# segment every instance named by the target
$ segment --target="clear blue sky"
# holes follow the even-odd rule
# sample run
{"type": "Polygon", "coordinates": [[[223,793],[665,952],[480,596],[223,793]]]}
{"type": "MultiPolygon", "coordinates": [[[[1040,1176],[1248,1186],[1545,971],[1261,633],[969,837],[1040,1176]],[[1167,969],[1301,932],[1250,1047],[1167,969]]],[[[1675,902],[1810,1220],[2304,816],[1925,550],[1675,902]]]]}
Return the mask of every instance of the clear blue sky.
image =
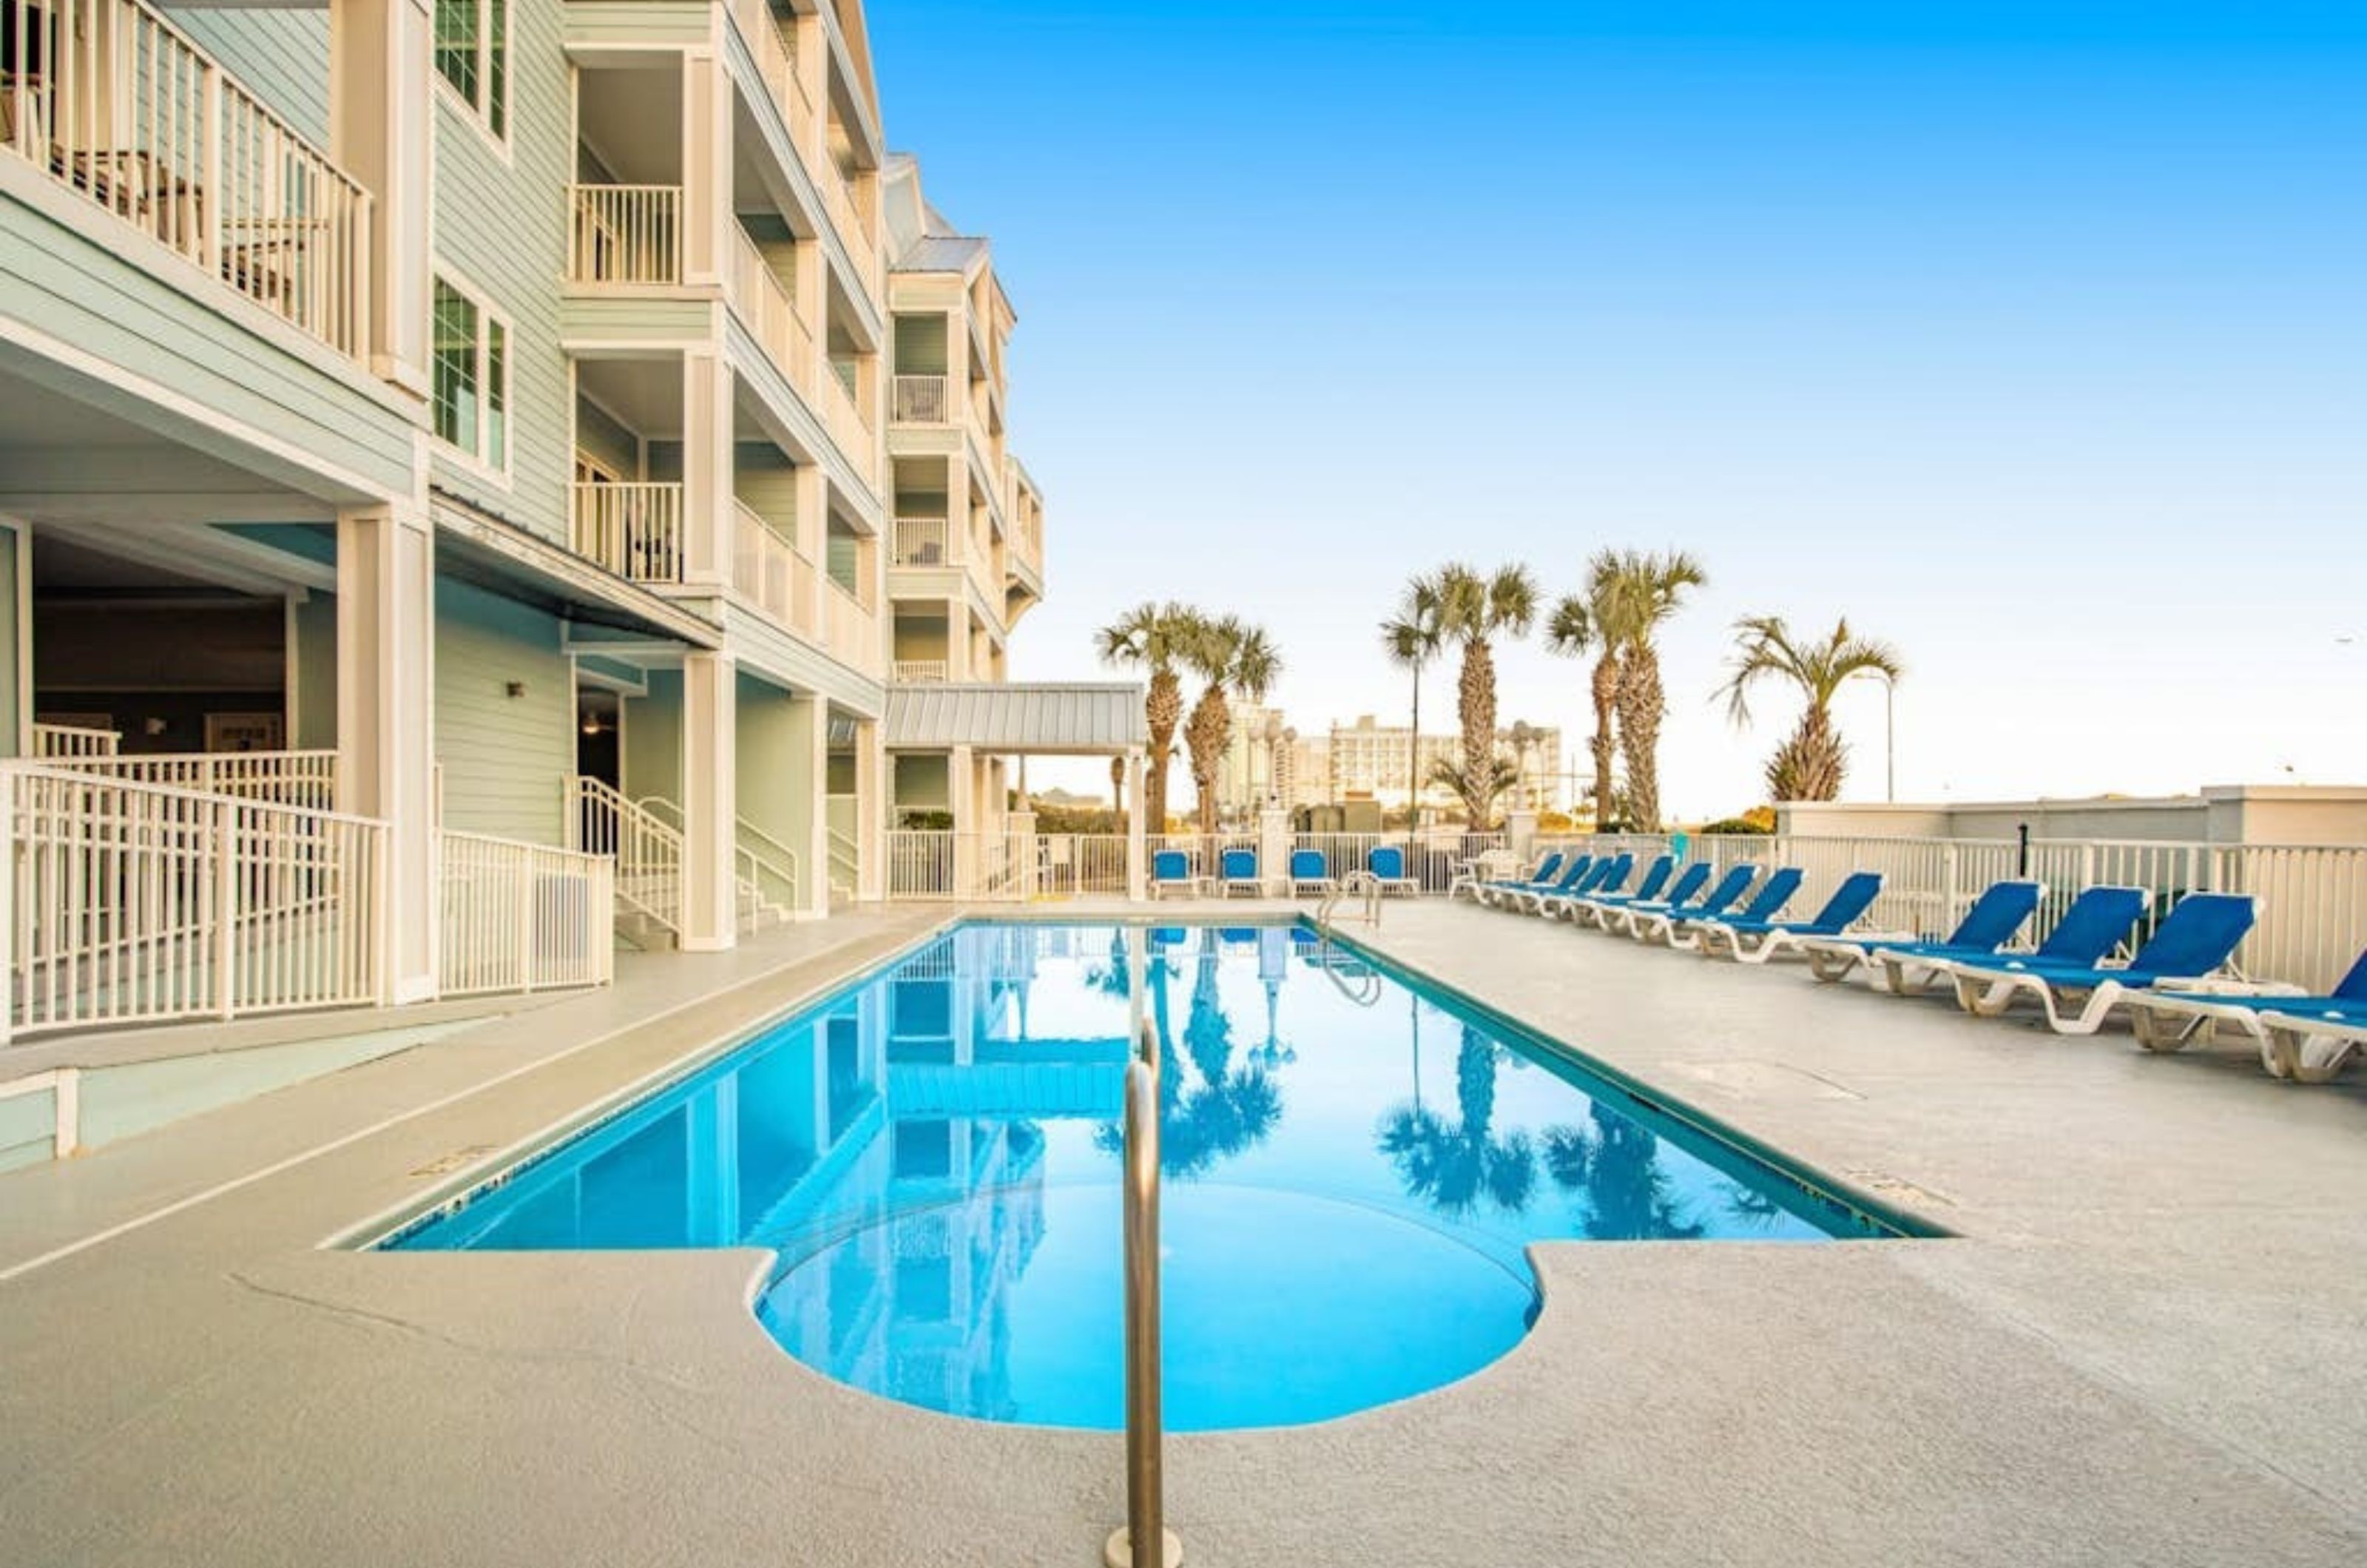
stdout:
{"type": "MultiPolygon", "coordinates": [[[[2293,4],[1762,3],[1356,4],[1217,0],[1185,8],[1057,0],[878,0],[868,10],[890,143],[921,154],[927,191],[956,222],[990,233],[1022,320],[1014,347],[1014,443],[1050,493],[1049,597],[1014,640],[1014,674],[1052,679],[1091,672],[1090,630],[1127,603],[1156,594],[1235,610],[1269,626],[1289,665],[1280,697],[1302,728],[1407,704],[1371,633],[1405,576],[1450,556],[1528,561],[1558,592],[1601,545],[1683,545],[1706,559],[1714,586],[1667,636],[1666,799],[1680,813],[1724,813],[1757,799],[1759,764],[1792,714],[1778,702],[1740,735],[1710,702],[1736,615],[1767,611],[1825,626],[1839,613],[1904,649],[1897,741],[1902,797],[2171,791],[2210,783],[2367,780],[2367,6],[2293,4]]],[[[1532,648],[1502,654],[1503,713],[1587,732],[1582,671],[1532,648]]],[[[1880,798],[1883,703],[1869,686],[1841,714],[1859,751],[1851,795],[1880,798]]],[[[1445,718],[1453,688],[1443,675],[1426,696],[1426,724],[1445,718]]]]}

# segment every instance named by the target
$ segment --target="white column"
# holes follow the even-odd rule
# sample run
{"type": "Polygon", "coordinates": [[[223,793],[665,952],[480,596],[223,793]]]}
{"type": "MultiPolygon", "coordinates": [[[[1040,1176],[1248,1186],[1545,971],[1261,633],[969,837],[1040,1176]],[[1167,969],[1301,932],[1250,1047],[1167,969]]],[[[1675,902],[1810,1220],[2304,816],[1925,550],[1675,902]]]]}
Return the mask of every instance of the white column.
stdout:
{"type": "Polygon", "coordinates": [[[880,902],[886,896],[887,834],[889,819],[889,762],[882,726],[876,720],[866,720],[857,725],[855,750],[857,775],[856,826],[859,864],[858,899],[865,902],[880,902]]]}
{"type": "Polygon", "coordinates": [[[734,505],[734,378],[729,363],[714,351],[695,351],[685,354],[683,365],[684,579],[686,583],[719,587],[729,581],[732,567],[734,505]]]}
{"type": "Polygon", "coordinates": [[[954,893],[960,897],[975,897],[979,889],[979,836],[984,823],[976,799],[974,753],[970,748],[963,746],[952,749],[947,766],[948,804],[954,828],[954,893]]]}
{"type": "Polygon", "coordinates": [[[1512,810],[1506,815],[1505,825],[1507,849],[1524,863],[1530,860],[1538,840],[1538,814],[1531,810],[1512,810]]]}
{"type": "Polygon", "coordinates": [[[828,702],[818,696],[792,697],[787,738],[793,752],[786,785],[796,793],[787,815],[796,830],[790,840],[799,858],[799,887],[796,914],[801,918],[824,918],[829,914],[828,702]]]}
{"type": "Polygon", "coordinates": [[[424,397],[427,391],[432,96],[430,93],[432,8],[427,0],[329,0],[331,154],[372,194],[372,225],[366,266],[370,288],[366,315],[373,373],[424,397]]]}
{"type": "Polygon", "coordinates": [[[1147,771],[1145,754],[1138,750],[1127,752],[1125,786],[1127,802],[1127,896],[1130,901],[1142,902],[1147,897],[1149,863],[1147,845],[1148,827],[1143,794],[1147,771]]]}
{"type": "Polygon", "coordinates": [[[1266,808],[1258,813],[1260,846],[1259,851],[1262,893],[1268,897],[1279,897],[1287,892],[1288,860],[1293,840],[1289,812],[1279,808],[1266,808]]]}
{"type": "Polygon", "coordinates": [[[733,94],[730,80],[714,52],[687,50],[683,56],[681,86],[682,121],[683,232],[682,239],[683,282],[691,286],[720,286],[731,263],[734,227],[733,94]]]}
{"type": "Polygon", "coordinates": [[[388,824],[388,852],[382,893],[385,994],[394,1003],[426,999],[436,991],[435,894],[436,882],[433,697],[435,649],[433,531],[424,511],[378,508],[344,513],[338,521],[337,595],[339,807],[388,824]]]}
{"type": "Polygon", "coordinates": [[[1016,895],[1024,901],[1032,901],[1039,890],[1041,852],[1036,836],[1036,818],[1032,808],[1010,812],[1003,819],[1002,829],[1016,859],[1016,895]]]}
{"type": "Polygon", "coordinates": [[[714,951],[733,947],[737,938],[735,868],[736,809],[736,663],[730,654],[695,651],[684,659],[683,797],[683,949],[689,951],[714,951]]]}

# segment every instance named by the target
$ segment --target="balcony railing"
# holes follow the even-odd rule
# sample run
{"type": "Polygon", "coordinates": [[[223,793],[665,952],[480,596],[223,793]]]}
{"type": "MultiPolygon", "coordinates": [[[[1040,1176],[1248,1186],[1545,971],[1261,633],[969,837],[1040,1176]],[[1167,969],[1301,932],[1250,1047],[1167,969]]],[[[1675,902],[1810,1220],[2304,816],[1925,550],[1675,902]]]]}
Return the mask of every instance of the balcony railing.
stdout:
{"type": "Polygon", "coordinates": [[[945,683],[949,680],[948,662],[944,660],[894,660],[891,671],[892,679],[898,682],[909,684],[945,683]]]}
{"type": "Polygon", "coordinates": [[[312,811],[332,812],[337,808],[337,752],[332,750],[125,754],[96,753],[45,758],[51,766],[128,783],[168,787],[312,811]]]}
{"type": "Polygon", "coordinates": [[[831,385],[819,399],[832,440],[866,479],[877,483],[878,467],[877,443],[870,420],[859,410],[855,398],[834,368],[821,378],[831,385]]]}
{"type": "Polygon", "coordinates": [[[818,167],[817,151],[820,119],[800,73],[798,57],[793,36],[784,28],[767,0],[738,0],[733,9],[761,73],[790,131],[793,143],[819,182],[828,172],[818,167]]]}
{"type": "Polygon", "coordinates": [[[866,671],[877,671],[880,656],[878,627],[873,613],[834,579],[829,579],[823,593],[825,618],[825,647],[843,662],[866,671]]]}
{"type": "Polygon", "coordinates": [[[948,521],[943,517],[899,517],[893,520],[891,564],[898,567],[935,567],[950,561],[948,521]]]}
{"type": "Polygon", "coordinates": [[[572,536],[574,551],[619,577],[644,583],[679,583],[683,573],[683,486],[679,483],[577,483],[573,488],[572,536]]]}
{"type": "Polygon", "coordinates": [[[812,333],[764,254],[744,232],[737,230],[730,276],[730,300],[751,331],[802,394],[811,397],[816,350],[812,333]]]}
{"type": "Polygon", "coordinates": [[[439,913],[437,994],[444,998],[606,985],[613,976],[617,862],[610,857],[485,836],[443,831],[437,834],[439,913]]]}
{"type": "Polygon", "coordinates": [[[681,188],[675,186],[580,185],[571,186],[572,219],[570,234],[569,277],[573,283],[620,286],[658,286],[678,284],[682,276],[681,188]]]}
{"type": "Polygon", "coordinates": [[[900,423],[941,425],[950,423],[949,378],[943,375],[898,375],[893,378],[893,422],[900,423]]]}
{"type": "Polygon", "coordinates": [[[114,756],[119,749],[120,733],[115,730],[37,722],[32,726],[33,755],[40,758],[62,760],[114,756]]]}
{"type": "Polygon", "coordinates": [[[813,593],[814,571],[810,562],[745,503],[738,505],[734,539],[734,585],[740,594],[777,623],[810,641],[819,637],[813,593]]]}
{"type": "Polygon", "coordinates": [[[878,272],[876,253],[866,215],[852,181],[833,167],[820,172],[817,181],[822,191],[826,209],[867,290],[875,288],[878,272]]]}
{"type": "Polygon", "coordinates": [[[358,182],[262,104],[159,13],[137,0],[48,0],[45,5],[11,4],[0,15],[6,36],[0,66],[0,148],[6,148],[310,334],[358,361],[369,354],[368,310],[371,197],[358,182]]]}

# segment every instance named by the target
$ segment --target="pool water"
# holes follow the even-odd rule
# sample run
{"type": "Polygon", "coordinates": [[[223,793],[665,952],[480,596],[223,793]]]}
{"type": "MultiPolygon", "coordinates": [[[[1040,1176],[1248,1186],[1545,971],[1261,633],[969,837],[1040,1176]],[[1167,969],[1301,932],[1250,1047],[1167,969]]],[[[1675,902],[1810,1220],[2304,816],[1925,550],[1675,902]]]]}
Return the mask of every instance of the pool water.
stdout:
{"type": "Polygon", "coordinates": [[[1820,1240],[1894,1233],[1591,1076],[1561,1053],[1408,984],[1299,927],[1171,928],[974,924],[938,938],[872,979],[758,1034],[727,1056],[382,1244],[394,1250],[767,1247],[780,1262],[756,1309],[763,1326],[798,1360],[852,1385],[929,1409],[993,1420],[1103,1429],[1121,1427],[1119,1109],[1129,1026],[1128,942],[1145,948],[1149,1013],[1162,1044],[1164,1411],[1179,1431],[1320,1420],[1433,1388],[1480,1369],[1517,1343],[1538,1304],[1523,1247],[1537,1239],[1820,1240]]]}

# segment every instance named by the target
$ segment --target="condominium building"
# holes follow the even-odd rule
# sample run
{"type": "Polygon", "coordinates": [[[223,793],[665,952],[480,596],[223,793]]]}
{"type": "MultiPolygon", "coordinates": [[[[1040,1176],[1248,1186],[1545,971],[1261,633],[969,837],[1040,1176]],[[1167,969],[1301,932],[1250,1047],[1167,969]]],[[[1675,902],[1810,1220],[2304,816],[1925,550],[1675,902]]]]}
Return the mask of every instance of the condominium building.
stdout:
{"type": "MultiPolygon", "coordinates": [[[[1331,725],[1328,743],[1329,781],[1333,801],[1365,797],[1391,808],[1403,808],[1410,797],[1408,768],[1413,736],[1410,727],[1382,726],[1367,714],[1350,725],[1331,725]]],[[[1564,796],[1559,729],[1522,724],[1497,730],[1497,753],[1518,770],[1518,778],[1506,804],[1535,810],[1554,809],[1564,796]]],[[[1435,781],[1433,772],[1440,761],[1461,762],[1461,740],[1450,715],[1438,730],[1424,729],[1419,738],[1421,799],[1424,807],[1447,808],[1458,801],[1452,789],[1435,781]]]]}
{"type": "MultiPolygon", "coordinates": [[[[212,820],[222,833],[157,875],[166,903],[225,868],[189,919],[222,936],[197,981],[145,976],[174,911],[115,910],[106,977],[91,983],[73,921],[17,901],[17,923],[45,919],[0,1029],[564,984],[606,974],[610,896],[625,937],[656,947],[725,948],[749,927],[880,894],[891,815],[926,798],[968,829],[1001,809],[999,756],[1030,750],[1041,727],[994,694],[1012,627],[1043,591],[1044,501],[1006,446],[1004,346],[1014,320],[983,242],[955,233],[922,198],[918,168],[888,153],[862,8],[856,0],[335,0],[313,8],[180,7],[148,0],[0,0],[0,608],[13,678],[0,680],[0,745],[42,762],[10,774],[20,835],[121,834],[126,856],[160,854],[149,820],[212,820]],[[944,682],[979,696],[954,713],[899,702],[944,682]],[[248,996],[250,947],[300,977],[248,996]]],[[[1069,691],[1055,750],[1137,752],[1115,694],[1069,691]]]]}

